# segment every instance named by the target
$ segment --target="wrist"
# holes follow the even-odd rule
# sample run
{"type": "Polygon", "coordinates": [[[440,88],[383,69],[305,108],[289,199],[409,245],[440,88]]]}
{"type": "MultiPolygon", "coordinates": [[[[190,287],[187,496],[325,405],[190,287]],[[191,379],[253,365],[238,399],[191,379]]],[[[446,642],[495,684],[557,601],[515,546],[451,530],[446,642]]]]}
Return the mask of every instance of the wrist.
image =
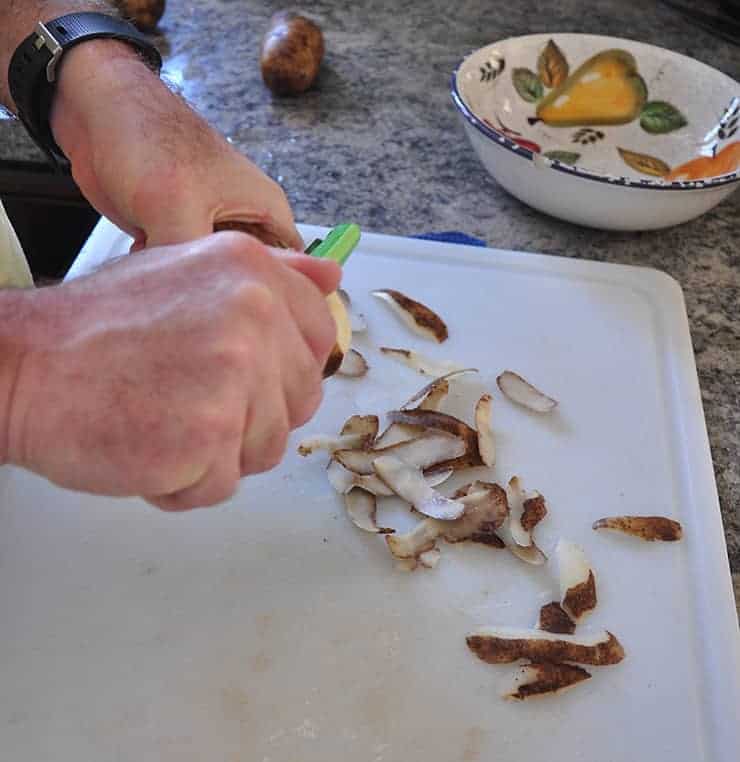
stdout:
{"type": "Polygon", "coordinates": [[[151,92],[165,87],[156,74],[152,72],[136,51],[128,44],[117,40],[97,39],[79,44],[65,54],[58,74],[56,91],[50,116],[50,123],[55,140],[73,164],[75,156],[85,155],[93,146],[91,131],[95,122],[96,113],[120,110],[131,113],[136,110],[137,103],[145,105],[151,92]]]}

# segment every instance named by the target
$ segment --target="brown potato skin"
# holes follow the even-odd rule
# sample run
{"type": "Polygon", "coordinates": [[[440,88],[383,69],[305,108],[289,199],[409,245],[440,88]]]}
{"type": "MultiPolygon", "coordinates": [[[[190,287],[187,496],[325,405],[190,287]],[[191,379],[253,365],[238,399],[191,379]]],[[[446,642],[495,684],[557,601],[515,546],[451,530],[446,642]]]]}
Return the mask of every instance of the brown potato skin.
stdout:
{"type": "Polygon", "coordinates": [[[124,18],[131,21],[140,31],[147,32],[153,32],[165,11],[165,0],[116,0],[116,4],[124,18]]]}
{"type": "Polygon", "coordinates": [[[316,23],[305,17],[293,12],[283,11],[273,15],[262,42],[260,58],[260,64],[263,81],[272,92],[279,95],[292,95],[299,94],[309,89],[316,79],[325,50],[322,31],[316,23]]]}

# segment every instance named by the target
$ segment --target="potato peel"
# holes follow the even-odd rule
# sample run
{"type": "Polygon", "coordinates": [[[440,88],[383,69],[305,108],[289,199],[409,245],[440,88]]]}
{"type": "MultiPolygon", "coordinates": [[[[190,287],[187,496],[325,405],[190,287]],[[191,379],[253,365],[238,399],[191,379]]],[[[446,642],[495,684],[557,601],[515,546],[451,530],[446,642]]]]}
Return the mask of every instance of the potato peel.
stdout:
{"type": "Polygon", "coordinates": [[[344,496],[346,512],[353,524],[364,531],[377,534],[392,534],[395,530],[390,528],[380,527],[376,524],[377,503],[375,495],[358,488],[353,488],[344,496]]]}
{"type": "Polygon", "coordinates": [[[613,665],[620,662],[624,657],[624,649],[616,638],[611,632],[604,630],[588,638],[581,638],[574,635],[554,634],[538,630],[532,630],[503,627],[487,627],[470,634],[466,639],[468,647],[479,659],[492,664],[511,663],[523,658],[536,662],[572,662],[597,666],[613,665]]]}
{"type": "Polygon", "coordinates": [[[416,394],[400,407],[401,410],[405,410],[414,406],[414,404],[428,397],[434,388],[443,381],[449,382],[453,378],[470,373],[477,373],[479,369],[473,368],[461,368],[446,373],[434,379],[419,390],[416,394]]]}
{"type": "Polygon", "coordinates": [[[465,443],[465,451],[458,456],[425,468],[427,473],[432,473],[437,470],[460,470],[483,465],[478,446],[478,433],[464,422],[450,415],[436,411],[416,409],[391,411],[387,415],[392,422],[413,425],[419,425],[425,428],[447,433],[459,439],[465,443]]]}
{"type": "Polygon", "coordinates": [[[353,415],[345,421],[340,432],[341,435],[359,434],[363,436],[363,446],[368,446],[372,444],[377,436],[379,428],[379,420],[377,415],[353,415]]]}
{"type": "Polygon", "coordinates": [[[416,439],[425,434],[425,429],[420,426],[415,426],[391,423],[377,438],[375,444],[376,448],[383,448],[416,439]]]}
{"type": "Polygon", "coordinates": [[[531,533],[526,531],[522,525],[522,520],[524,496],[520,481],[517,476],[513,476],[508,483],[506,491],[509,507],[509,526],[512,538],[516,544],[522,547],[530,547],[533,542],[531,533]]]}
{"type": "Polygon", "coordinates": [[[381,289],[372,292],[372,295],[384,301],[401,320],[409,328],[417,334],[440,343],[444,342],[448,337],[448,330],[446,324],[435,312],[425,305],[413,299],[394,289],[381,289]]]}
{"type": "Polygon", "coordinates": [[[425,397],[418,404],[417,409],[431,411],[438,411],[442,403],[449,393],[449,382],[445,379],[436,381],[425,397]]]}
{"type": "Polygon", "coordinates": [[[508,550],[515,556],[521,560],[532,565],[539,566],[544,565],[547,561],[547,557],[534,541],[528,547],[520,546],[514,539],[511,533],[511,524],[508,520],[498,529],[498,534],[508,550]]]}
{"type": "Polygon", "coordinates": [[[360,434],[338,435],[327,435],[317,434],[302,440],[299,444],[297,450],[301,456],[306,457],[318,451],[323,451],[332,454],[340,450],[349,450],[361,447],[364,440],[364,436],[360,434]]]}
{"type": "Polygon", "coordinates": [[[572,687],[583,681],[590,679],[591,674],[581,667],[575,665],[546,662],[532,662],[524,667],[522,671],[523,681],[518,684],[515,691],[506,695],[506,698],[521,700],[547,695],[551,695],[572,687]]]}
{"type": "Polygon", "coordinates": [[[576,628],[576,624],[562,607],[559,602],[554,601],[542,606],[539,614],[538,629],[552,633],[561,634],[573,634],[576,628]]]}
{"type": "Polygon", "coordinates": [[[496,530],[505,520],[507,510],[505,493],[498,485],[481,482],[475,482],[457,491],[452,498],[465,506],[464,514],[455,520],[445,521],[429,518],[421,521],[409,532],[385,539],[391,552],[398,559],[418,558],[425,552],[435,545],[437,539],[441,538],[450,543],[468,541],[485,544],[491,547],[503,548],[503,543],[496,534],[496,530]]]}
{"type": "Polygon", "coordinates": [[[419,555],[419,563],[426,568],[433,569],[437,566],[441,558],[441,551],[435,547],[429,550],[424,552],[419,555]]]}
{"type": "Polygon", "coordinates": [[[375,474],[367,475],[361,475],[347,469],[340,463],[332,458],[327,468],[327,476],[330,483],[337,493],[345,494],[356,487],[371,493],[377,496],[392,496],[394,493],[375,474]]]}
{"type": "MultiPolygon", "coordinates": [[[[356,450],[351,449],[339,450],[334,453],[334,457],[346,468],[360,474],[374,474],[373,462],[376,458],[386,455],[390,455],[400,459],[408,465],[423,469],[427,469],[463,455],[466,449],[466,443],[458,438],[442,432],[428,433],[417,438],[386,447],[370,450],[356,450]]],[[[446,468],[435,468],[435,472],[450,470],[446,468]]]]}
{"type": "Polygon", "coordinates": [[[535,412],[544,413],[552,411],[558,404],[556,400],[543,393],[515,372],[507,370],[497,377],[497,384],[502,393],[510,400],[535,412]]]}
{"type": "Polygon", "coordinates": [[[496,457],[496,452],[494,436],[491,424],[492,412],[492,398],[490,394],[486,393],[481,396],[476,405],[475,412],[475,425],[477,430],[479,450],[482,462],[486,466],[491,467],[495,465],[496,457]]]}
{"type": "Polygon", "coordinates": [[[574,543],[561,539],[556,546],[556,554],[558,565],[562,607],[574,621],[578,621],[583,615],[595,608],[597,601],[595,578],[589,561],[583,549],[574,543]]]}
{"type": "Polygon", "coordinates": [[[377,458],[373,461],[374,470],[383,481],[400,497],[405,500],[421,513],[437,519],[452,520],[462,515],[465,510],[464,504],[447,498],[429,486],[420,468],[411,466],[393,455],[385,455],[377,458]]]}
{"type": "Polygon", "coordinates": [[[332,435],[320,434],[311,436],[304,439],[298,445],[299,454],[305,457],[317,451],[325,451],[332,454],[340,450],[359,449],[369,447],[376,438],[379,427],[378,417],[374,415],[352,415],[344,424],[339,435],[332,435]]]}
{"type": "Polygon", "coordinates": [[[365,376],[369,369],[369,365],[361,353],[354,348],[350,348],[344,356],[339,367],[336,372],[337,375],[354,378],[359,378],[365,376]]]}
{"type": "Polygon", "coordinates": [[[532,531],[547,514],[547,509],[544,497],[538,493],[534,493],[531,497],[524,500],[520,522],[523,529],[531,534],[532,531]]]}
{"type": "MultiPolygon", "coordinates": [[[[359,488],[380,497],[392,497],[395,493],[375,474],[361,475],[347,469],[336,460],[332,459],[327,468],[328,480],[337,493],[345,494],[355,487],[359,488]]],[[[452,469],[425,477],[428,484],[432,487],[438,486],[447,480],[452,474],[452,469]]]]}
{"type": "Polygon", "coordinates": [[[671,542],[682,540],[683,532],[681,524],[677,521],[661,516],[617,516],[603,518],[593,523],[593,530],[607,529],[613,530],[637,537],[648,542],[658,541],[671,542]]]}
{"type": "Polygon", "coordinates": [[[415,351],[402,348],[380,347],[380,352],[392,358],[423,375],[435,377],[440,377],[452,373],[457,373],[465,370],[460,365],[444,361],[438,361],[427,357],[415,351]]]}

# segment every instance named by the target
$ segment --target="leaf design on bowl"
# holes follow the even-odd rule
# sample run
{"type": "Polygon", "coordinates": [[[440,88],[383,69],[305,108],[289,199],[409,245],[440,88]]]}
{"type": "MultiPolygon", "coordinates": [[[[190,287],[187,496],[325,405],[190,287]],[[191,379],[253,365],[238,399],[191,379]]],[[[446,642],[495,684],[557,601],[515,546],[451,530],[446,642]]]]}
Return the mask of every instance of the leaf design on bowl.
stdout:
{"type": "Polygon", "coordinates": [[[534,103],[541,99],[544,93],[544,88],[542,83],[536,74],[528,68],[520,67],[512,70],[512,82],[517,92],[522,99],[530,103],[534,103]]]}
{"type": "Polygon", "coordinates": [[[562,150],[551,150],[544,153],[543,156],[547,158],[564,164],[575,165],[581,157],[580,153],[562,150]]]}
{"type": "Polygon", "coordinates": [[[632,151],[619,147],[617,149],[623,161],[631,168],[638,172],[656,177],[663,177],[671,171],[669,164],[658,158],[650,155],[632,151]]]}
{"type": "Polygon", "coordinates": [[[559,86],[567,79],[569,72],[569,65],[564,54],[558,45],[551,38],[540,55],[537,63],[539,78],[544,85],[549,88],[554,88],[559,86]]]}
{"type": "Polygon", "coordinates": [[[643,108],[640,115],[640,125],[648,133],[657,135],[670,133],[687,125],[688,121],[682,113],[675,107],[671,104],[665,101],[649,101],[643,108]]]}

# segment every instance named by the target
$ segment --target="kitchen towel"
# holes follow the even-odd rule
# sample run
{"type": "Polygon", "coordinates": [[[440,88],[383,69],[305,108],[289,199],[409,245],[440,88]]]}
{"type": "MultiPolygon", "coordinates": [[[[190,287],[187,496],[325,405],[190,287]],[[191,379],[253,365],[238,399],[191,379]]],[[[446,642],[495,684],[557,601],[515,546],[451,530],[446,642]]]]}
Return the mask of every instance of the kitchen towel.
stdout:
{"type": "Polygon", "coordinates": [[[25,288],[34,287],[32,275],[20,243],[9,219],[1,202],[0,203],[0,288],[25,288]]]}

